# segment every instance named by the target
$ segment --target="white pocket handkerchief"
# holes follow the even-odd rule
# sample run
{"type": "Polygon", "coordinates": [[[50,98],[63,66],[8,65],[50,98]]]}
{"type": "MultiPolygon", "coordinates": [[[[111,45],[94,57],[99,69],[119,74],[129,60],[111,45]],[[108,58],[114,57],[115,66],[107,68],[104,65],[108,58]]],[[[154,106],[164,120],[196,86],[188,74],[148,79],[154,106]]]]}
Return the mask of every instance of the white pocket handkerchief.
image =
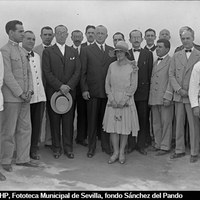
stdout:
{"type": "Polygon", "coordinates": [[[70,60],[74,60],[76,58],[74,57],[70,57],[70,60]]]}

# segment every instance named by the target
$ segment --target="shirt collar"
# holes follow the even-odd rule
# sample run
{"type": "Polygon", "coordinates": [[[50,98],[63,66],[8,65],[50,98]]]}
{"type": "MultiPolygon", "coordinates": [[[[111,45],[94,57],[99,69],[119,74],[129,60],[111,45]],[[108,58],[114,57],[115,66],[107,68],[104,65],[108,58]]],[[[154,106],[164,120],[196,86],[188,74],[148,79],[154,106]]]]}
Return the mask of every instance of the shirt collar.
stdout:
{"type": "Polygon", "coordinates": [[[95,41],[94,41],[91,43],[90,44],[87,40],[87,46],[88,46],[95,43],[95,41]]]}
{"type": "Polygon", "coordinates": [[[164,60],[168,55],[167,53],[166,55],[162,57],[158,57],[161,58],[164,60]]]}
{"type": "Polygon", "coordinates": [[[51,47],[52,45],[51,44],[49,45],[48,46],[42,43],[43,48],[47,47],[51,47]]]}
{"type": "Polygon", "coordinates": [[[60,48],[64,48],[65,46],[65,44],[62,45],[56,42],[56,45],[60,48]]]}
{"type": "Polygon", "coordinates": [[[105,50],[105,43],[101,44],[100,44],[96,42],[97,46],[101,49],[101,45],[102,45],[104,50],[105,50]]]}
{"type": "Polygon", "coordinates": [[[10,43],[14,46],[18,46],[20,44],[16,42],[15,42],[10,39],[9,38],[9,43],[10,43]]]}
{"type": "MultiPolygon", "coordinates": [[[[192,52],[194,48],[193,46],[192,48],[190,48],[192,52]]],[[[184,48],[184,50],[190,50],[185,48],[184,48]]]]}

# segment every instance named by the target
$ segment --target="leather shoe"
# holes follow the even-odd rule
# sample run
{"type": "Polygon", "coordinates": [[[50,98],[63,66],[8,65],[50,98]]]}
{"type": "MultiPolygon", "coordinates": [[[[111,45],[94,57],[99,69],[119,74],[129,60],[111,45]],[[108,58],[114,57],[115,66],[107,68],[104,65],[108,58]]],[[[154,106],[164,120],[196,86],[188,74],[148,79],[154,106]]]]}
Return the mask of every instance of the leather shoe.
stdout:
{"type": "Polygon", "coordinates": [[[71,152],[66,152],[65,154],[69,159],[73,159],[74,158],[74,154],[71,152]]]}
{"type": "Polygon", "coordinates": [[[147,155],[147,151],[146,153],[145,149],[140,149],[139,147],[138,152],[143,155],[147,155]]]}
{"type": "Polygon", "coordinates": [[[94,155],[94,151],[93,150],[89,150],[87,154],[88,159],[89,158],[92,158],[94,155]]]}
{"type": "Polygon", "coordinates": [[[6,178],[0,171],[0,181],[5,181],[6,179],[6,178]]]}
{"type": "Polygon", "coordinates": [[[168,150],[161,150],[159,151],[154,155],[159,156],[165,155],[171,152],[168,150]]]}
{"type": "Polygon", "coordinates": [[[82,145],[83,146],[87,146],[88,145],[86,141],[84,140],[82,141],[76,141],[76,143],[82,145]]]}
{"type": "Polygon", "coordinates": [[[10,165],[12,164],[2,164],[2,168],[6,171],[8,172],[12,172],[13,170],[12,166],[10,165]]]}
{"type": "Polygon", "coordinates": [[[179,158],[185,156],[185,153],[173,153],[170,157],[170,159],[174,159],[179,158]]]}
{"type": "Polygon", "coordinates": [[[191,155],[190,159],[190,163],[194,163],[198,161],[198,156],[196,154],[195,156],[191,155]]]}
{"type": "Polygon", "coordinates": [[[40,157],[37,152],[32,152],[34,153],[30,153],[30,158],[36,160],[40,160],[40,157]]]}
{"type": "Polygon", "coordinates": [[[38,164],[31,162],[27,162],[23,163],[17,163],[15,164],[19,166],[30,167],[38,167],[38,164]]]}
{"type": "Polygon", "coordinates": [[[55,159],[58,159],[61,155],[61,153],[59,152],[54,152],[53,155],[55,159]]]}

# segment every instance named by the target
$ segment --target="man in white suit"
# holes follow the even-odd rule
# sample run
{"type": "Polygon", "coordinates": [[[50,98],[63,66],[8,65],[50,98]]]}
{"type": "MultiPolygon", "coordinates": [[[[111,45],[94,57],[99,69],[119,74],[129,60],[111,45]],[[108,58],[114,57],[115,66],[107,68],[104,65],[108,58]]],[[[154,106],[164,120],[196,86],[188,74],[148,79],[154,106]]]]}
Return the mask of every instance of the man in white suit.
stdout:
{"type": "Polygon", "coordinates": [[[31,114],[31,123],[32,127],[31,142],[30,153],[30,157],[35,160],[39,160],[40,158],[38,151],[39,147],[38,147],[41,130],[42,121],[44,112],[46,97],[42,80],[41,69],[41,65],[40,56],[36,53],[32,51],[33,48],[35,44],[35,36],[33,32],[31,31],[25,31],[24,36],[22,43],[22,47],[23,47],[25,52],[28,56],[29,61],[31,69],[33,82],[33,90],[34,94],[32,96],[30,104],[31,114]]]}
{"type": "Polygon", "coordinates": [[[157,44],[156,53],[158,57],[156,61],[154,62],[154,66],[152,72],[149,99],[149,103],[152,107],[151,108],[153,118],[153,128],[155,143],[155,150],[159,150],[156,155],[160,156],[169,153],[171,146],[172,130],[173,108],[172,101],[173,93],[172,88],[169,82],[169,70],[171,58],[168,54],[170,47],[170,42],[165,39],[158,39],[157,44]]]}
{"type": "MultiPolygon", "coordinates": [[[[40,36],[42,40],[42,42],[41,44],[34,47],[33,51],[40,55],[40,60],[42,60],[42,56],[44,49],[49,47],[52,46],[51,44],[54,37],[53,29],[51,27],[47,26],[46,26],[41,29],[41,34],[40,36]]],[[[44,123],[41,123],[44,125],[44,129],[42,126],[42,130],[45,129],[45,130],[41,132],[41,139],[42,141],[44,137],[45,142],[45,146],[47,147],[51,147],[52,143],[51,138],[51,134],[49,118],[48,114],[45,108],[45,112],[43,120],[44,123]]],[[[42,78],[44,86],[44,87],[46,86],[46,82],[44,76],[44,74],[42,74],[42,78]]],[[[41,66],[42,68],[42,65],[41,66]]]]}
{"type": "Polygon", "coordinates": [[[192,70],[195,64],[199,61],[200,57],[200,51],[194,48],[194,31],[188,26],[181,34],[181,40],[184,48],[181,50],[175,53],[172,59],[169,72],[170,80],[172,86],[174,91],[173,99],[175,103],[175,107],[176,129],[176,146],[175,151],[170,158],[173,159],[185,156],[185,136],[184,132],[186,131],[184,129],[186,114],[189,125],[190,147],[191,147],[190,152],[191,155],[190,160],[191,163],[198,161],[199,145],[199,118],[194,115],[192,111],[191,106],[188,95],[189,85],[192,70]]]}

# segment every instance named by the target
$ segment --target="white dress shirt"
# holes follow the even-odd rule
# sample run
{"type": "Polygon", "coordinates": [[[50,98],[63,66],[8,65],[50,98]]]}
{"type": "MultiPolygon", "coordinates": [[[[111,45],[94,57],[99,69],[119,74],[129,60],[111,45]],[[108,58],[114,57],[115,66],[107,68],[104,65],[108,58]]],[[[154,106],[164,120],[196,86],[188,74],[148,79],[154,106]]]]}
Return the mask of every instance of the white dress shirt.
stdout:
{"type": "Polygon", "coordinates": [[[32,96],[30,104],[35,103],[46,101],[46,97],[42,80],[41,69],[40,60],[40,56],[36,53],[34,51],[34,57],[30,56],[29,59],[31,61],[29,61],[31,69],[33,82],[33,88],[34,94],[32,96]]]}
{"type": "Polygon", "coordinates": [[[60,50],[63,56],[64,56],[65,52],[65,45],[66,44],[62,45],[58,43],[56,43],[56,44],[60,50]]]}
{"type": "Polygon", "coordinates": [[[192,108],[195,107],[199,106],[199,102],[200,88],[200,61],[196,63],[193,68],[190,79],[189,88],[189,98],[191,105],[192,108]]]}
{"type": "Polygon", "coordinates": [[[102,44],[96,43],[100,50],[101,50],[101,46],[103,46],[103,50],[105,51],[105,43],[102,44]]]}
{"type": "MultiPolygon", "coordinates": [[[[133,47],[132,50],[134,57],[135,60],[138,64],[138,61],[140,53],[139,51],[135,51],[135,53],[133,47]]],[[[140,48],[139,48],[140,50],[142,49],[140,48]]]]}

